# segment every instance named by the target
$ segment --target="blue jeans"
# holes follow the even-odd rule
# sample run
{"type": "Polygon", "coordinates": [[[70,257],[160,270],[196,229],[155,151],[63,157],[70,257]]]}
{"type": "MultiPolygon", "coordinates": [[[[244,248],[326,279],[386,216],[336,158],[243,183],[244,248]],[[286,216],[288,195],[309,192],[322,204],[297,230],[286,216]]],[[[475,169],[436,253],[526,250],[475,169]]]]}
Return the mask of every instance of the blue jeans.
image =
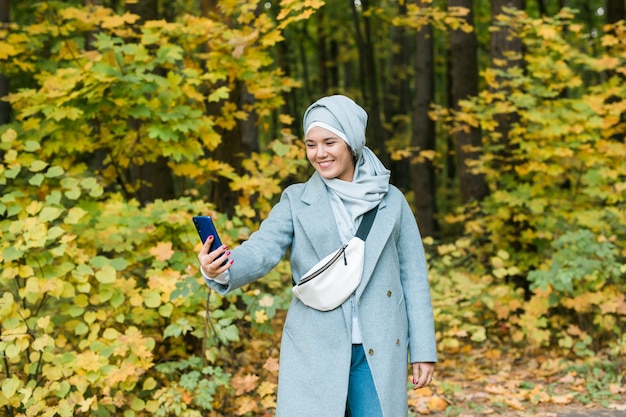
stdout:
{"type": "Polygon", "coordinates": [[[370,369],[368,365],[364,350],[362,344],[352,345],[352,355],[348,391],[347,408],[346,417],[382,417],[382,411],[370,369]]]}

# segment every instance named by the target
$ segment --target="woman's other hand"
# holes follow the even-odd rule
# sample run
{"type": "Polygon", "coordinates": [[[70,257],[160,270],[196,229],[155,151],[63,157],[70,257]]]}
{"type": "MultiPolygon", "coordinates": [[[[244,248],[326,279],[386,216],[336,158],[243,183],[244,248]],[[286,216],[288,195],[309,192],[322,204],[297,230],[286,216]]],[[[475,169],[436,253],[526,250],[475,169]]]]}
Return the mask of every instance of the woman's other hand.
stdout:
{"type": "Polygon", "coordinates": [[[413,370],[413,378],[414,390],[422,388],[428,386],[431,382],[434,374],[434,370],[435,364],[428,362],[418,362],[412,364],[413,370]]]}
{"type": "Polygon", "coordinates": [[[209,236],[206,240],[198,254],[200,265],[205,275],[211,278],[215,278],[230,268],[234,261],[235,260],[228,260],[230,252],[225,244],[211,252],[208,252],[213,241],[213,236],[209,236]]]}

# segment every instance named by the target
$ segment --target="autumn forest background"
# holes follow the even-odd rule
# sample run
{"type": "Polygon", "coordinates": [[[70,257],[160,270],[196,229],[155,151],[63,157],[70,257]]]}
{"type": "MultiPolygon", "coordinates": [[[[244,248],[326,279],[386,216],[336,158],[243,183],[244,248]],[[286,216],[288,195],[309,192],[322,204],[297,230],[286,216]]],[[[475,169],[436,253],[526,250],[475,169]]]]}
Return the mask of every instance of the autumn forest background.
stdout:
{"type": "Polygon", "coordinates": [[[23,1],[0,0],[0,414],[7,416],[273,416],[278,369],[278,349],[284,313],[291,299],[289,266],[285,260],[263,280],[224,297],[211,293],[201,280],[196,255],[200,243],[190,218],[198,213],[214,216],[224,242],[234,247],[256,229],[286,185],[307,179],[311,173],[302,144],[301,114],[311,102],[324,95],[339,93],[351,96],[369,111],[368,144],[393,172],[392,181],[405,192],[417,218],[427,250],[440,356],[434,385],[414,393],[407,383],[411,413],[453,416],[491,414],[530,415],[547,407],[602,407],[623,412],[626,345],[626,30],[624,0],[408,0],[404,1],[106,0],[23,1]]]}

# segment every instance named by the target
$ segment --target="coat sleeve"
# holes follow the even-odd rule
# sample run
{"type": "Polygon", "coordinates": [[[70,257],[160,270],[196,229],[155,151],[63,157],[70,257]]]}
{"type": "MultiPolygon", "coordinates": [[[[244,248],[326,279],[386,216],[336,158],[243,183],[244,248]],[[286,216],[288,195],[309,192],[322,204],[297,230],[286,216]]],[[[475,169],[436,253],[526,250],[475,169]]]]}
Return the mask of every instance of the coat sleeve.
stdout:
{"type": "Polygon", "coordinates": [[[227,284],[220,284],[212,280],[205,280],[208,285],[219,293],[225,294],[254,281],[264,276],[277,265],[293,241],[293,220],[289,194],[286,189],[282,195],[280,201],[273,207],[268,216],[261,224],[260,228],[250,236],[248,240],[232,250],[230,257],[234,262],[230,269],[230,278],[227,284]]]}
{"type": "Polygon", "coordinates": [[[409,329],[409,342],[410,362],[437,362],[436,343],[433,312],[428,279],[428,272],[424,250],[418,227],[413,214],[405,199],[401,211],[401,224],[398,244],[400,260],[400,267],[401,281],[406,305],[409,329]]]}

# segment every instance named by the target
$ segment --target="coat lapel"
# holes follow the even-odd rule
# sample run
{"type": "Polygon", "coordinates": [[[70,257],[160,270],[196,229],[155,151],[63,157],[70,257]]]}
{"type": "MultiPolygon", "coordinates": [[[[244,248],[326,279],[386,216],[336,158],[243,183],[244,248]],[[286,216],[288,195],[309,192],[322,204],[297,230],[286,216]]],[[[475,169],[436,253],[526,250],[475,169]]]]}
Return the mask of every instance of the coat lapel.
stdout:
{"type": "Polygon", "coordinates": [[[325,186],[316,172],[307,183],[307,187],[302,195],[301,200],[307,206],[298,213],[297,218],[301,225],[315,252],[317,258],[315,262],[323,258],[338,248],[341,243],[338,230],[330,204],[325,186]]]}
{"type": "Polygon", "coordinates": [[[366,240],[363,273],[360,285],[357,289],[355,294],[357,301],[363,292],[371,276],[385,246],[388,242],[389,237],[394,227],[394,220],[397,216],[397,213],[394,213],[394,208],[386,204],[384,198],[380,205],[374,222],[366,240]]]}

